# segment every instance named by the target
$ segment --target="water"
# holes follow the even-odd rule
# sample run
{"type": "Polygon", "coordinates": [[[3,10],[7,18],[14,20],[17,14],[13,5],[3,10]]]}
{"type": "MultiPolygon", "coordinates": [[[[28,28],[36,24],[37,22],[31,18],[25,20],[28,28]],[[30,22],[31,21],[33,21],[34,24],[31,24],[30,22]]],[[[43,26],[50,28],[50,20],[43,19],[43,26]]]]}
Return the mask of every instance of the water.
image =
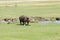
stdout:
{"type": "Polygon", "coordinates": [[[54,22],[60,24],[60,21],[56,21],[54,22]]]}
{"type": "Polygon", "coordinates": [[[55,22],[49,21],[41,21],[38,23],[46,24],[51,23],[55,23],[60,24],[60,21],[53,21],[55,22]]]}
{"type": "Polygon", "coordinates": [[[40,23],[45,24],[52,22],[50,21],[40,21],[40,23]]]}

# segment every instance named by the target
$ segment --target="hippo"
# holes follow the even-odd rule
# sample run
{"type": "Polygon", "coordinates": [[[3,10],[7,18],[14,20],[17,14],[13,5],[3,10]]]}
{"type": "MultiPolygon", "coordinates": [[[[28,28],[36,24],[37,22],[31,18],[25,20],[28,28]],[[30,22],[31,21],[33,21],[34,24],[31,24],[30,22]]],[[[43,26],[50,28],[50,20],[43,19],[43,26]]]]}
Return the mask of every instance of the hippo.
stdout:
{"type": "Polygon", "coordinates": [[[20,25],[29,25],[29,17],[28,17],[24,15],[23,15],[19,17],[20,25]]]}

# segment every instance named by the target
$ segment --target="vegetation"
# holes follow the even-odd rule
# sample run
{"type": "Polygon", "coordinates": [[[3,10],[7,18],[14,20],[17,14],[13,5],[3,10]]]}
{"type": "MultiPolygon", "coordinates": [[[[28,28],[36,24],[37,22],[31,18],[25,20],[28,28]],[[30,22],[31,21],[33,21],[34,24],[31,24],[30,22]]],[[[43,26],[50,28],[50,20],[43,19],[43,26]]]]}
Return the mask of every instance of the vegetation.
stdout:
{"type": "Polygon", "coordinates": [[[24,4],[22,4],[20,3],[20,6],[17,6],[18,4],[14,6],[0,6],[0,17],[3,17],[4,18],[4,17],[19,17],[20,15],[28,15],[28,16],[41,16],[41,17],[60,17],[60,4],[57,4],[57,3],[55,4],[52,3],[51,5],[49,2],[48,4],[45,4],[44,3],[42,4],[41,2],[41,6],[39,2],[35,4],[34,3],[31,4],[31,3],[24,3],[24,4]],[[29,4],[29,5],[28,5],[29,4]],[[43,4],[44,4],[44,5],[43,4]]]}
{"type": "MultiPolygon", "coordinates": [[[[15,24],[11,23],[13,24],[0,23],[0,40],[60,40],[60,24],[52,23],[46,23],[48,24],[40,23],[30,23],[31,26],[23,26],[19,25],[19,21],[18,23],[13,23],[15,24]]],[[[19,16],[25,14],[23,15],[34,16],[48,17],[60,17],[60,4],[52,4],[50,5],[23,5],[15,7],[14,6],[10,7],[12,6],[0,6],[0,18],[13,17],[13,18],[16,17],[18,18],[19,16]]]]}
{"type": "Polygon", "coordinates": [[[15,24],[6,24],[2,23],[1,25],[0,23],[0,40],[60,40],[60,24],[48,23],[50,24],[42,24],[38,23],[30,24],[32,26],[22,26],[15,24]]]}

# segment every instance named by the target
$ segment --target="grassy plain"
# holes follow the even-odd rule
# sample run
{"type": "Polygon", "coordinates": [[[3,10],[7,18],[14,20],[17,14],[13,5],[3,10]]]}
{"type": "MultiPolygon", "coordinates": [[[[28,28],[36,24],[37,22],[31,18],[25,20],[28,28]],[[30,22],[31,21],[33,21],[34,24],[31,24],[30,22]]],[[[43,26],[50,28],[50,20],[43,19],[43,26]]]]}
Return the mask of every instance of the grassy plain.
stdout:
{"type": "MultiPolygon", "coordinates": [[[[20,17],[18,16],[22,15],[35,16],[48,17],[60,17],[60,2],[59,4],[57,3],[42,3],[36,2],[38,3],[21,3],[14,6],[0,6],[0,17],[4,17],[2,18],[7,17],[20,17]]],[[[6,5],[8,4],[3,4],[6,5]]]]}
{"type": "MultiPolygon", "coordinates": [[[[33,23],[29,24],[32,26],[26,26],[16,25],[20,23],[8,24],[4,23],[0,23],[0,40],[60,40],[60,24],[52,23],[45,24],[37,23],[33,23]]],[[[60,17],[60,4],[50,4],[48,5],[23,5],[15,7],[11,6],[13,7],[9,6],[11,7],[7,6],[0,6],[0,18],[13,17],[13,18],[16,17],[18,18],[19,16],[25,14],[23,15],[34,16],[48,17],[60,17]]]]}
{"type": "Polygon", "coordinates": [[[2,23],[1,25],[0,23],[0,40],[60,40],[60,24],[50,23],[46,24],[42,24],[38,23],[30,24],[32,26],[25,26],[17,25],[17,23],[13,24],[6,24],[2,23]]]}

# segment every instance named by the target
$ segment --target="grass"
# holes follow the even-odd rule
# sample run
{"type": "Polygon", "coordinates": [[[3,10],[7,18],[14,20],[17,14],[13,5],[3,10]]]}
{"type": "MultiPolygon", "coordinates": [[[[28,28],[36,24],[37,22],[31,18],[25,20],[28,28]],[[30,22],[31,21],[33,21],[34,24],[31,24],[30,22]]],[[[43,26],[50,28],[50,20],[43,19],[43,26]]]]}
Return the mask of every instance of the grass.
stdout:
{"type": "Polygon", "coordinates": [[[5,17],[20,17],[18,16],[22,15],[35,16],[48,17],[60,17],[60,10],[59,12],[60,8],[60,4],[56,4],[52,5],[36,5],[24,6],[11,7],[3,7],[5,6],[1,7],[0,8],[0,17],[4,18],[5,17]]]}
{"type": "Polygon", "coordinates": [[[22,26],[14,24],[6,24],[2,23],[1,25],[0,23],[0,40],[60,40],[60,24],[51,23],[47,24],[41,24],[37,23],[29,24],[32,26],[22,26]]]}
{"type": "MultiPolygon", "coordinates": [[[[12,24],[0,23],[0,40],[60,40],[60,24],[52,23],[45,24],[37,23],[33,23],[29,24],[32,26],[24,26],[16,25],[19,23],[16,23],[12,24]]],[[[51,5],[32,5],[26,6],[28,5],[24,6],[19,6],[15,7],[11,6],[13,7],[3,6],[1,7],[0,5],[0,18],[13,17],[13,18],[16,17],[18,18],[19,16],[25,14],[23,15],[34,16],[48,17],[60,17],[60,4],[55,4],[51,5]]]]}

